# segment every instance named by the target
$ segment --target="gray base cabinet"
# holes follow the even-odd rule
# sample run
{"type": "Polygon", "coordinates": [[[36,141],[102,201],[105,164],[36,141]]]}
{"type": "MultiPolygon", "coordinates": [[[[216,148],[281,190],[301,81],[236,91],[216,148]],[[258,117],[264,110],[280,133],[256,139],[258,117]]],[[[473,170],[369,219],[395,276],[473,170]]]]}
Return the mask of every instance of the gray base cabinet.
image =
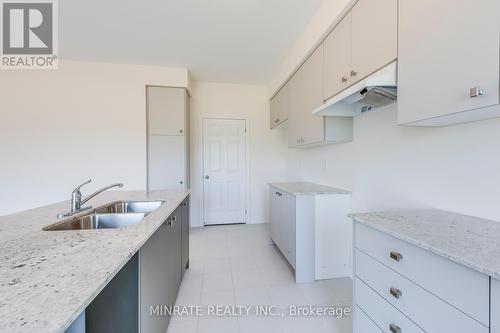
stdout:
{"type": "Polygon", "coordinates": [[[181,229],[181,244],[182,248],[181,252],[182,268],[182,274],[183,276],[185,271],[189,266],[189,230],[190,226],[189,211],[190,207],[189,206],[189,198],[187,198],[181,205],[182,226],[181,229]]]}
{"type": "Polygon", "coordinates": [[[181,282],[182,278],[182,266],[181,262],[182,244],[181,236],[182,218],[182,205],[175,210],[157,231],[139,251],[139,282],[140,286],[139,290],[140,308],[140,332],[166,332],[171,317],[165,309],[174,305],[181,282]],[[155,312],[156,305],[160,308],[159,312],[155,312]]]}
{"type": "Polygon", "coordinates": [[[138,290],[138,256],[136,253],[128,262],[116,275],[86,309],[85,333],[111,333],[115,332],[128,333],[136,333],[139,321],[138,304],[137,300],[138,290]]]}
{"type": "Polygon", "coordinates": [[[167,309],[174,305],[189,258],[189,198],[186,198],[164,222],[142,247],[116,275],[90,305],[86,308],[86,333],[104,333],[118,332],[141,333],[166,332],[170,321],[170,316],[167,309]]]}

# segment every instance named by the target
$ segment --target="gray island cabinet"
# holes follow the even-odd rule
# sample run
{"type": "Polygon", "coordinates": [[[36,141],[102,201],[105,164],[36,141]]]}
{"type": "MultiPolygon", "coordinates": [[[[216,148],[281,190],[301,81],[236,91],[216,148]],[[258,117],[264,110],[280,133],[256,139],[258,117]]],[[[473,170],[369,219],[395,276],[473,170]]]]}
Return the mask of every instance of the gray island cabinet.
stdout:
{"type": "Polygon", "coordinates": [[[86,309],[86,333],[96,332],[103,333],[109,332],[134,333],[139,332],[143,333],[166,332],[170,320],[170,316],[166,308],[174,305],[184,272],[187,266],[189,258],[189,198],[186,198],[171,214],[156,231],[108,284],[86,309]]]}

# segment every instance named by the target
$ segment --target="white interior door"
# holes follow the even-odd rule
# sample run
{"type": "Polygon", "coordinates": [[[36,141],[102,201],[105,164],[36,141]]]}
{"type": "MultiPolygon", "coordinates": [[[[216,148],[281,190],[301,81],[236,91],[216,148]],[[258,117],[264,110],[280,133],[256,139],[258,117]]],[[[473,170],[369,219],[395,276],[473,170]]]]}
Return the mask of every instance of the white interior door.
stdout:
{"type": "Polygon", "coordinates": [[[203,124],[204,184],[204,225],[246,223],[246,190],[247,178],[246,141],[246,121],[230,119],[205,119],[203,124]]]}

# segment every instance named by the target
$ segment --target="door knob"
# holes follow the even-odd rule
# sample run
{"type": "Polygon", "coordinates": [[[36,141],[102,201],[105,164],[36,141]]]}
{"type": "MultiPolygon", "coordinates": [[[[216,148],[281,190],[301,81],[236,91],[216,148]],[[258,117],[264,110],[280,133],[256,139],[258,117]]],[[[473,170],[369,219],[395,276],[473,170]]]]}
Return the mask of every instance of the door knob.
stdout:
{"type": "Polygon", "coordinates": [[[205,179],[209,179],[210,178],[207,174],[205,177],[205,179]]]}

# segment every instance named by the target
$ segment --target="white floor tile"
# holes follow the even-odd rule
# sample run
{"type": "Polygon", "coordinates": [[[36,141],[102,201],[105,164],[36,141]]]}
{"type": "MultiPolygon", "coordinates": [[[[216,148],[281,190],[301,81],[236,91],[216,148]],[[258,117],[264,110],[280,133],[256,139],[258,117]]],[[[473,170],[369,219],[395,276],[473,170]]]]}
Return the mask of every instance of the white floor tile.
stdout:
{"type": "Polygon", "coordinates": [[[204,274],[203,279],[203,284],[202,291],[203,293],[217,291],[222,291],[233,290],[232,276],[230,272],[224,273],[210,273],[204,274]]]}
{"type": "Polygon", "coordinates": [[[265,287],[254,287],[246,289],[239,289],[235,290],[236,305],[264,306],[267,305],[271,305],[271,300],[265,287]]]}
{"type": "Polygon", "coordinates": [[[201,305],[206,306],[219,306],[234,305],[236,304],[235,299],[235,295],[233,291],[215,291],[211,292],[201,293],[201,305]]]}
{"type": "Polygon", "coordinates": [[[173,322],[171,321],[168,328],[167,333],[196,333],[197,329],[197,320],[195,319],[193,320],[189,320],[178,322],[173,322]]]}
{"type": "Polygon", "coordinates": [[[255,315],[254,308],[249,316],[233,317],[215,317],[211,316],[172,318],[168,333],[309,333],[352,333],[352,318],[304,317],[288,317],[288,309],[289,305],[321,305],[352,306],[352,282],[350,278],[318,281],[314,283],[302,284],[295,284],[293,270],[270,239],[269,225],[236,225],[232,226],[216,226],[191,229],[190,240],[190,268],[186,272],[177,301],[176,305],[203,305],[205,314],[208,305],[246,305],[257,306],[274,305],[279,306],[286,316],[282,317],[260,317],[255,315]]]}
{"type": "Polygon", "coordinates": [[[257,268],[252,269],[247,269],[233,270],[232,274],[234,287],[236,289],[246,289],[254,287],[265,287],[263,279],[260,272],[257,268]]]}
{"type": "Polygon", "coordinates": [[[198,320],[197,333],[238,333],[238,326],[237,319],[233,318],[211,317],[207,318],[202,318],[198,320]]]}
{"type": "Polygon", "coordinates": [[[238,319],[239,333],[287,333],[283,331],[283,325],[282,321],[274,318],[260,317],[244,317],[238,319]]]}

